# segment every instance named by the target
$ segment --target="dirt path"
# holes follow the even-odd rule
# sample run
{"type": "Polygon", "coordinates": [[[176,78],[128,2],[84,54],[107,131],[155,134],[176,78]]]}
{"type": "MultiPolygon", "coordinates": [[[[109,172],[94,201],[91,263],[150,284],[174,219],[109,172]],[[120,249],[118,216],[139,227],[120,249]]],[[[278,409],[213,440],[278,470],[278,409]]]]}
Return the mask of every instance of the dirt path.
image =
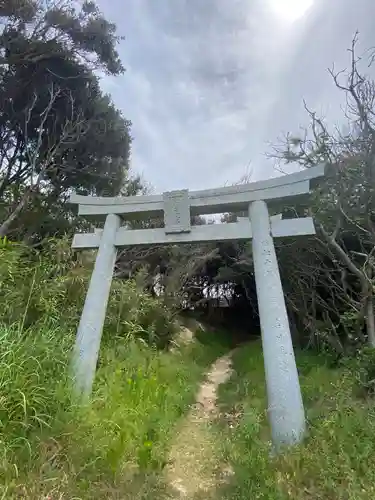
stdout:
{"type": "Polygon", "coordinates": [[[217,390],[219,385],[227,381],[232,373],[231,362],[232,353],[218,359],[210,368],[206,375],[206,379],[199,388],[195,405],[183,421],[172,444],[169,459],[171,464],[167,470],[167,479],[168,483],[176,493],[174,498],[192,500],[200,497],[207,499],[211,498],[217,486],[232,474],[232,470],[224,464],[219,463],[216,455],[215,444],[210,427],[213,418],[217,412],[216,402],[217,398],[217,390]]]}

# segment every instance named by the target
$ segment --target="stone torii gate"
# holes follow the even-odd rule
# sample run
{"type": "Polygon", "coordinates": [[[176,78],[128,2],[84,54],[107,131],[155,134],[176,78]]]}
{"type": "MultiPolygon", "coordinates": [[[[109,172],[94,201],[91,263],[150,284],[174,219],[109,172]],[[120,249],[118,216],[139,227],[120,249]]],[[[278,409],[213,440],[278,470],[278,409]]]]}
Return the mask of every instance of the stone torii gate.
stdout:
{"type": "Polygon", "coordinates": [[[289,207],[309,194],[312,181],[324,175],[324,165],[265,181],[224,188],[191,192],[187,190],[172,191],[159,195],[124,197],[96,197],[73,195],[69,202],[79,205],[78,215],[97,218],[102,215],[105,220],[104,229],[85,234],[75,234],[72,247],[76,249],[98,249],[96,260],[78,329],[73,356],[73,365],[76,387],[79,393],[86,397],[90,395],[95,374],[107,305],[118,247],[139,245],[166,244],[252,239],[252,247],[261,329],[268,402],[268,411],[273,443],[276,448],[300,442],[305,434],[305,416],[286,308],[273,239],[275,237],[293,237],[316,234],[311,217],[284,219],[280,216],[270,217],[269,208],[277,211],[287,202],[289,207]],[[250,218],[234,223],[192,226],[190,216],[247,210],[250,218]],[[164,217],[164,228],[132,230],[121,226],[122,216],[128,220],[135,218],[164,217]]]}

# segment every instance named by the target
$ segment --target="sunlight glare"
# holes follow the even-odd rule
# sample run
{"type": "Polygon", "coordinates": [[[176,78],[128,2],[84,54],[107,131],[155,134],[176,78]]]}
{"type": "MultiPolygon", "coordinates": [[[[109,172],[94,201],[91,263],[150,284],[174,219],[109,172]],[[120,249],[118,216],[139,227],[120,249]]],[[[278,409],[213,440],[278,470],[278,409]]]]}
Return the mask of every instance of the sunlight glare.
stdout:
{"type": "Polygon", "coordinates": [[[313,4],[314,0],[268,0],[272,11],[277,17],[285,21],[293,22],[301,18],[313,4]]]}

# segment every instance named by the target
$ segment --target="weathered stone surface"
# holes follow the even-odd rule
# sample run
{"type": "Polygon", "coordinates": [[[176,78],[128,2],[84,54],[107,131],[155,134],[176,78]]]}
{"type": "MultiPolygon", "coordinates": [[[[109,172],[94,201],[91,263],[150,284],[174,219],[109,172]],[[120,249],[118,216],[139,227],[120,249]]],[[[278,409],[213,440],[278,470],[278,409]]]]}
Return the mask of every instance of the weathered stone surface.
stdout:
{"type": "MultiPolygon", "coordinates": [[[[261,181],[235,186],[189,192],[189,201],[192,215],[198,215],[246,211],[250,202],[258,200],[266,200],[269,206],[275,204],[279,205],[283,199],[288,199],[288,205],[293,204],[293,200],[298,199],[300,202],[300,197],[309,193],[311,183],[324,175],[324,165],[312,167],[299,172],[261,181]]],[[[79,215],[90,217],[105,216],[111,213],[118,214],[126,214],[126,220],[152,217],[159,217],[163,215],[164,207],[164,200],[163,195],[152,195],[125,197],[103,197],[72,195],[70,199],[70,203],[79,205],[79,215]]]]}
{"type": "Polygon", "coordinates": [[[276,451],[286,445],[292,445],[301,441],[305,432],[305,416],[294,352],[285,302],[273,240],[269,215],[266,203],[262,201],[251,203],[249,211],[253,233],[252,246],[257,295],[261,328],[268,401],[268,410],[273,444],[276,451]]]}
{"type": "Polygon", "coordinates": [[[110,213],[107,217],[100,239],[100,244],[93,272],[91,278],[83,310],[78,328],[76,342],[73,354],[73,366],[76,389],[85,399],[91,394],[92,386],[94,380],[99,352],[103,328],[116,258],[117,252],[116,248],[114,244],[117,232],[120,226],[120,218],[116,215],[110,213]]]}
{"type": "Polygon", "coordinates": [[[163,193],[164,212],[165,234],[177,234],[190,232],[191,228],[190,221],[190,212],[189,195],[188,190],[180,190],[163,193]]]}

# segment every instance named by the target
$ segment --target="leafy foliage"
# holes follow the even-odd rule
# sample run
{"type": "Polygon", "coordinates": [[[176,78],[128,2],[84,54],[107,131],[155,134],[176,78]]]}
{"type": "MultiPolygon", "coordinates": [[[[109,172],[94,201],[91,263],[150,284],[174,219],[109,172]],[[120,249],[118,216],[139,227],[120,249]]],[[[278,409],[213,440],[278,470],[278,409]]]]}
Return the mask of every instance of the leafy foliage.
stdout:
{"type": "Polygon", "coordinates": [[[50,57],[48,47],[55,46],[55,51],[75,57],[78,53],[89,63],[91,69],[102,68],[115,75],[124,71],[115,47],[119,39],[116,34],[116,26],[104,18],[93,1],[84,1],[80,9],[74,2],[50,2],[46,0],[10,0],[1,4],[0,14],[3,27],[1,42],[3,48],[0,63],[4,65],[11,65],[30,62],[40,62],[50,57]]]}
{"type": "Polygon", "coordinates": [[[91,404],[85,407],[79,406],[72,396],[69,366],[75,331],[93,260],[92,253],[87,253],[75,258],[65,241],[51,240],[41,253],[3,238],[0,242],[0,304],[0,493],[5,498],[44,498],[48,497],[115,498],[141,499],[159,488],[156,476],[166,465],[168,442],[175,425],[194,399],[196,387],[206,368],[226,348],[216,344],[210,347],[193,343],[173,352],[155,347],[166,347],[175,331],[173,316],[160,301],[137,289],[136,283],[115,281],[108,310],[108,318],[103,338],[97,375],[91,404]]]}
{"type": "Polygon", "coordinates": [[[375,395],[375,352],[373,348],[366,346],[357,352],[356,357],[342,360],[342,365],[348,368],[352,373],[357,386],[359,396],[367,398],[369,397],[373,398],[375,395]]]}
{"type": "MultiPolygon", "coordinates": [[[[57,329],[61,321],[61,311],[65,311],[64,324],[68,330],[75,328],[82,308],[93,263],[93,254],[89,252],[80,256],[73,253],[67,240],[49,240],[48,251],[38,252],[21,245],[4,242],[0,249],[0,278],[2,285],[0,291],[0,316],[2,322],[10,325],[18,322],[22,317],[22,329],[39,326],[57,329]]],[[[112,289],[108,310],[105,335],[108,331],[109,338],[117,343],[134,336],[149,344],[159,347],[167,347],[176,330],[173,313],[159,300],[138,289],[136,282],[115,280],[112,289]]]]}
{"type": "MultiPolygon", "coordinates": [[[[137,192],[141,188],[139,178],[129,179],[130,124],[114,106],[109,97],[102,93],[94,70],[116,75],[124,72],[116,48],[119,38],[116,34],[116,27],[104,19],[94,2],[88,1],[78,8],[76,2],[25,1],[10,1],[0,12],[0,219],[0,236],[13,231],[13,237],[32,239],[34,235],[41,236],[62,234],[66,226],[61,216],[53,232],[43,224],[43,208],[58,214],[60,205],[72,189],[85,194],[117,195],[137,192]],[[31,227],[27,223],[31,220],[25,209],[33,214],[31,227]]],[[[64,217],[72,225],[74,218],[71,213],[64,217]]]]}

